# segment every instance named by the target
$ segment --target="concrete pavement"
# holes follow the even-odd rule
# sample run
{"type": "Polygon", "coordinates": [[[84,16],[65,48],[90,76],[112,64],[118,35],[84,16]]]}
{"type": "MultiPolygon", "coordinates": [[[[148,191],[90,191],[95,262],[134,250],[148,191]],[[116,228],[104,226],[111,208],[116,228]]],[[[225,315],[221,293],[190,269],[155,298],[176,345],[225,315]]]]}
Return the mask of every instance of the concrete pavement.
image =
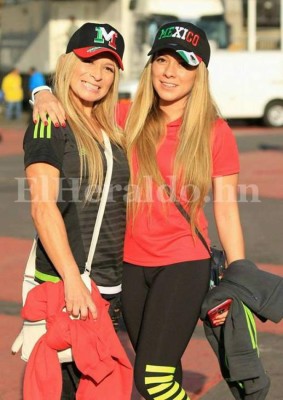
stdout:
{"type": "MultiPolygon", "coordinates": [[[[0,303],[0,400],[21,400],[21,385],[24,363],[18,356],[10,356],[10,346],[21,325],[21,320],[19,314],[21,302],[21,285],[23,270],[30,247],[34,230],[31,222],[29,204],[18,202],[18,186],[23,176],[22,147],[23,132],[27,122],[27,116],[20,122],[6,122],[0,117],[0,133],[2,137],[0,144],[0,187],[1,195],[0,210],[1,214],[0,237],[1,262],[0,303]]],[[[283,144],[283,129],[249,128],[234,128],[240,151],[241,163],[240,188],[241,201],[240,207],[247,248],[247,256],[265,270],[283,276],[282,234],[283,226],[283,152],[280,148],[283,144]]],[[[184,377],[184,386],[192,400],[230,400],[232,397],[221,377],[216,359],[204,336],[200,322],[183,357],[184,377]]],[[[282,400],[282,391],[281,386],[283,365],[282,356],[283,334],[283,322],[278,324],[257,322],[259,333],[259,345],[264,365],[271,378],[271,387],[267,400],[282,400]]],[[[134,357],[126,332],[122,330],[120,337],[132,361],[134,357]]],[[[207,203],[206,210],[208,218],[212,220],[211,204],[207,203]]],[[[140,400],[139,396],[134,389],[132,400],[140,400]]],[[[216,240],[215,231],[212,224],[211,235],[216,240]]]]}

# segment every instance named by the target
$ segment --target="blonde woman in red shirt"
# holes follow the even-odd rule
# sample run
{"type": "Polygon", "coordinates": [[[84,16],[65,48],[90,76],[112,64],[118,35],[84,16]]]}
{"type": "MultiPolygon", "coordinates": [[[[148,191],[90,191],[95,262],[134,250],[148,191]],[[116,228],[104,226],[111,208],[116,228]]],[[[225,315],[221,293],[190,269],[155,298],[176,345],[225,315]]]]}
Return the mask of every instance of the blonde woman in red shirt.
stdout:
{"type": "Polygon", "coordinates": [[[151,57],[142,74],[136,96],[128,116],[125,130],[131,171],[132,190],[128,204],[128,220],[125,239],[122,291],[123,314],[130,338],[136,351],[135,372],[135,382],[139,391],[145,399],[153,399],[162,394],[167,399],[185,400],[189,398],[182,386],[181,358],[191,338],[199,317],[201,305],[208,289],[210,273],[209,253],[195,232],[196,226],[209,244],[207,221],[202,210],[212,185],[214,211],[220,240],[226,253],[228,263],[244,257],[244,246],[237,204],[237,187],[239,167],[237,147],[230,128],[221,118],[209,92],[208,73],[207,68],[210,56],[210,48],[205,33],[194,25],[184,22],[167,23],[159,29],[150,52],[151,57]],[[182,216],[174,203],[174,196],[190,214],[190,225],[182,216]],[[170,188],[171,196],[167,194],[166,186],[170,188]]]}

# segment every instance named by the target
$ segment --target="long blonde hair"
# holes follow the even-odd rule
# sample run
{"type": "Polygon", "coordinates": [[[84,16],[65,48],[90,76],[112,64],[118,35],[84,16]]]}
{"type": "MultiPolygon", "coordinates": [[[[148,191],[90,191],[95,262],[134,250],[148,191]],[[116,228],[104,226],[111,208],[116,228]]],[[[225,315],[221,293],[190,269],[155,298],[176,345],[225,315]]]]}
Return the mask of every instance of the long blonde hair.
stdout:
{"type": "MultiPolygon", "coordinates": [[[[178,188],[184,188],[186,203],[189,207],[193,233],[198,223],[196,217],[199,209],[203,206],[205,197],[211,185],[211,171],[212,167],[211,144],[213,125],[219,113],[210,93],[208,78],[208,71],[202,62],[198,67],[195,81],[183,114],[179,135],[179,141],[173,167],[173,176],[178,178],[178,188]]],[[[130,111],[125,130],[132,180],[132,187],[139,186],[139,194],[143,200],[146,195],[146,182],[144,177],[150,176],[157,185],[164,185],[164,180],[157,166],[156,149],[166,129],[164,116],[158,105],[159,100],[157,94],[154,90],[151,77],[152,59],[150,59],[143,71],[138,89],[130,111]],[[138,164],[138,172],[134,179],[133,157],[136,153],[138,164]]],[[[140,205],[138,202],[131,202],[128,206],[129,217],[134,218],[140,205]]]]}
{"type": "Polygon", "coordinates": [[[62,104],[67,116],[67,120],[71,127],[77,143],[80,160],[80,179],[88,173],[88,188],[85,195],[85,200],[90,201],[97,189],[102,187],[103,179],[103,161],[98,142],[100,137],[101,129],[105,131],[109,137],[111,141],[123,147],[123,137],[115,121],[115,108],[118,98],[119,71],[115,62],[114,81],[107,95],[93,105],[92,114],[93,121],[92,121],[82,112],[77,108],[73,93],[70,87],[73,72],[79,60],[75,54],[70,53],[63,55],[59,58],[53,80],[53,84],[55,94],[62,104]],[[96,122],[93,126],[91,122],[96,122]]]}

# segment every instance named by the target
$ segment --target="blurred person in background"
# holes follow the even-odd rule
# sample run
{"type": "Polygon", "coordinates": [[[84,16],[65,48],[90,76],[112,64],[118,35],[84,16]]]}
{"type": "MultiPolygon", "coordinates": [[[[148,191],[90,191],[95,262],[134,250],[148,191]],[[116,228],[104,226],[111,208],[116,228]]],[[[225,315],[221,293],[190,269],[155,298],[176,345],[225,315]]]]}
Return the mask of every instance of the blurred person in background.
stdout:
{"type": "Polygon", "coordinates": [[[4,94],[2,90],[0,90],[0,115],[3,113],[4,109],[4,94]]]}
{"type": "Polygon", "coordinates": [[[34,67],[32,66],[31,68],[30,66],[29,73],[28,88],[30,93],[31,94],[33,90],[37,87],[38,87],[42,86],[46,84],[46,80],[43,74],[34,67]]]}
{"type": "Polygon", "coordinates": [[[5,107],[5,113],[6,119],[10,120],[15,119],[20,119],[22,115],[23,103],[23,98],[24,96],[22,84],[22,78],[19,72],[18,68],[13,68],[8,74],[4,76],[1,87],[4,95],[5,107]]]}

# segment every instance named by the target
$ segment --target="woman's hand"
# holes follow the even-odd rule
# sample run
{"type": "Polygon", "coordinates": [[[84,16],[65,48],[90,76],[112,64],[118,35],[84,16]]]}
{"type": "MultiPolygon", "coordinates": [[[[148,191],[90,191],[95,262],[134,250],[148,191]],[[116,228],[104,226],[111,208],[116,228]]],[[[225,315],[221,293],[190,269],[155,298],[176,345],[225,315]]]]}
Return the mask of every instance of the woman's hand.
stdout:
{"type": "Polygon", "coordinates": [[[78,317],[84,321],[88,316],[89,311],[94,319],[97,319],[97,310],[95,304],[92,299],[91,294],[81,278],[79,274],[75,276],[68,274],[64,280],[65,296],[66,308],[67,312],[74,317],[78,317]]]}
{"type": "Polygon", "coordinates": [[[218,326],[224,324],[228,314],[230,307],[232,303],[232,299],[229,298],[224,301],[208,311],[208,317],[213,327],[218,326]]]}
{"type": "Polygon", "coordinates": [[[53,94],[47,90],[43,90],[35,93],[35,100],[33,110],[33,119],[34,123],[37,123],[39,116],[45,125],[47,125],[47,114],[56,128],[60,126],[65,127],[66,125],[66,115],[64,110],[61,104],[57,98],[53,94]]]}
{"type": "Polygon", "coordinates": [[[219,326],[224,324],[225,322],[229,311],[226,311],[222,313],[217,315],[214,319],[214,326],[219,326]]]}

